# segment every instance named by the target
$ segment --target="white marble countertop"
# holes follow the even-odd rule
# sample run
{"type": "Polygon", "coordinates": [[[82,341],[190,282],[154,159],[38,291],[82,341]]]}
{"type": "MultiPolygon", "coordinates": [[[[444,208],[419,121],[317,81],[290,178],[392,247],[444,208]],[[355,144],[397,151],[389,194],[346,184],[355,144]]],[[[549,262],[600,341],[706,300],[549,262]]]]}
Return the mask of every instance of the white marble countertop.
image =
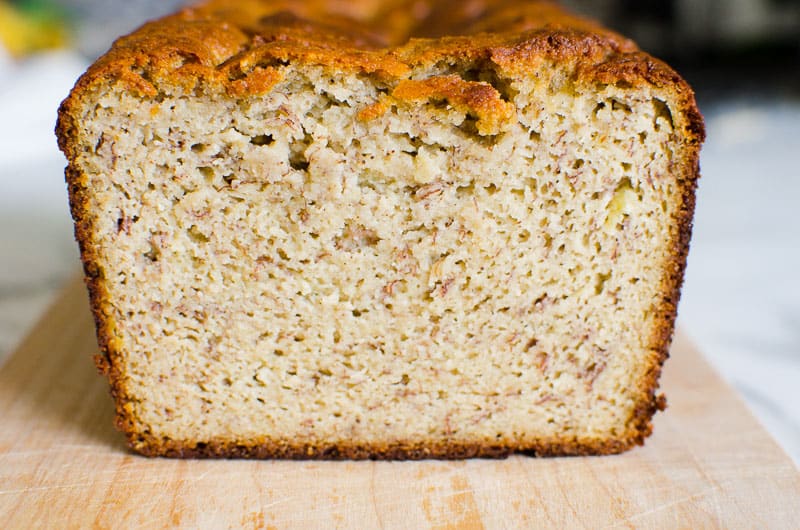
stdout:
{"type": "MultiPolygon", "coordinates": [[[[707,119],[708,137],[701,159],[703,175],[699,189],[695,227],[683,296],[679,311],[679,324],[718,370],[738,390],[757,417],[798,464],[800,458],[800,168],[796,161],[800,148],[800,102],[750,100],[718,102],[703,109],[707,119]]],[[[78,269],[77,250],[73,240],[62,170],[64,163],[52,133],[56,108],[86,64],[78,57],[66,53],[41,56],[16,65],[0,57],[0,296],[0,363],[12,351],[68,278],[78,269]]]]}

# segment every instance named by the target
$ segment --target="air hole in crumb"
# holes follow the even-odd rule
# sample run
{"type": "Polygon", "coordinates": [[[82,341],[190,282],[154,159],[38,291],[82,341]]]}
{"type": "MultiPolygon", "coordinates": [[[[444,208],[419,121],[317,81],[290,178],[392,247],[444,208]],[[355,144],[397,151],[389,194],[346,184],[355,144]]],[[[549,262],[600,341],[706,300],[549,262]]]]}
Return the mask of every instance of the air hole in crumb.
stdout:
{"type": "Polygon", "coordinates": [[[197,243],[206,243],[209,241],[209,237],[202,233],[196,225],[192,225],[187,231],[188,234],[191,240],[197,243]]]}
{"type": "Polygon", "coordinates": [[[333,340],[335,344],[336,344],[340,343],[341,339],[341,335],[339,331],[338,330],[333,332],[333,340]]]}
{"type": "Polygon", "coordinates": [[[604,274],[598,274],[595,284],[595,294],[599,295],[604,291],[605,285],[610,278],[612,273],[606,273],[604,274]]]}
{"type": "Polygon", "coordinates": [[[521,242],[525,242],[529,240],[531,235],[529,230],[525,229],[521,230],[518,235],[518,240],[521,242]]]}
{"type": "Polygon", "coordinates": [[[456,196],[459,198],[465,197],[473,195],[474,191],[474,184],[475,183],[471,182],[465,185],[456,187],[456,196]]]}
{"type": "Polygon", "coordinates": [[[529,339],[525,346],[525,351],[529,351],[532,348],[537,345],[538,341],[536,338],[532,338],[530,339],[529,339]]]}
{"type": "Polygon", "coordinates": [[[274,141],[273,136],[269,134],[264,134],[260,135],[256,135],[251,138],[250,143],[257,146],[267,146],[271,145],[274,141]]]}
{"type": "Polygon", "coordinates": [[[667,103],[655,97],[652,101],[655,113],[654,120],[655,129],[660,130],[659,118],[665,120],[668,124],[670,128],[674,128],[674,124],[672,115],[667,103]]]}
{"type": "Polygon", "coordinates": [[[593,114],[596,116],[600,110],[604,109],[606,106],[607,105],[603,102],[599,102],[595,107],[593,111],[593,114]]]}
{"type": "Polygon", "coordinates": [[[646,140],[647,136],[647,133],[645,132],[640,132],[638,135],[640,142],[640,143],[644,144],[646,140]]]}
{"type": "Polygon", "coordinates": [[[623,171],[628,172],[631,170],[632,166],[632,164],[631,163],[623,162],[621,164],[623,171]]]}
{"type": "Polygon", "coordinates": [[[616,226],[624,217],[628,215],[628,209],[636,196],[637,198],[637,193],[633,188],[630,177],[625,177],[619,183],[608,205],[608,215],[606,221],[606,226],[616,226]]]}
{"type": "Polygon", "coordinates": [[[285,354],[285,352],[283,350],[277,349],[273,351],[273,354],[276,356],[284,356],[285,354]]]}
{"type": "Polygon", "coordinates": [[[235,175],[231,174],[228,174],[223,176],[223,181],[230,186],[235,179],[235,175]]]}
{"type": "Polygon", "coordinates": [[[473,136],[478,136],[479,134],[477,123],[477,118],[471,115],[467,115],[462,123],[457,127],[462,131],[467,134],[473,136]]]}
{"type": "Polygon", "coordinates": [[[492,183],[487,186],[484,187],[484,189],[489,195],[493,195],[498,192],[498,187],[493,183],[492,183]]]}
{"type": "Polygon", "coordinates": [[[205,179],[209,181],[213,180],[215,176],[215,172],[213,168],[208,166],[202,166],[197,169],[200,173],[205,179]]]}
{"type": "Polygon", "coordinates": [[[205,151],[207,147],[207,145],[203,143],[196,143],[191,146],[191,150],[196,153],[201,153],[205,151]]]}
{"type": "Polygon", "coordinates": [[[577,159],[573,164],[572,168],[576,170],[583,167],[585,163],[584,159],[577,159]]]}
{"type": "Polygon", "coordinates": [[[630,113],[632,108],[628,105],[618,100],[614,99],[613,98],[611,102],[612,104],[612,110],[622,110],[626,113],[630,113]]]}
{"type": "Polygon", "coordinates": [[[290,159],[290,164],[291,168],[297,171],[306,171],[309,166],[309,162],[304,159],[295,158],[290,159]]]}
{"type": "Polygon", "coordinates": [[[410,381],[410,379],[408,375],[406,374],[402,374],[400,383],[403,385],[407,385],[410,381]]]}
{"type": "Polygon", "coordinates": [[[276,251],[279,256],[282,260],[287,261],[289,260],[289,258],[287,254],[283,249],[279,248],[276,251]]]}
{"type": "Polygon", "coordinates": [[[541,133],[537,131],[533,130],[531,130],[529,134],[529,136],[530,140],[536,142],[541,141],[541,133]]]}
{"type": "Polygon", "coordinates": [[[297,171],[307,171],[309,167],[309,162],[306,157],[304,151],[298,150],[292,150],[291,154],[290,152],[289,163],[291,168],[297,171]]]}
{"type": "Polygon", "coordinates": [[[409,149],[401,151],[413,157],[417,157],[419,149],[424,143],[419,137],[415,136],[409,136],[409,142],[411,145],[409,149]]]}
{"type": "Polygon", "coordinates": [[[150,249],[143,255],[152,262],[156,262],[159,260],[161,253],[160,249],[151,241],[150,244],[150,249]]]}

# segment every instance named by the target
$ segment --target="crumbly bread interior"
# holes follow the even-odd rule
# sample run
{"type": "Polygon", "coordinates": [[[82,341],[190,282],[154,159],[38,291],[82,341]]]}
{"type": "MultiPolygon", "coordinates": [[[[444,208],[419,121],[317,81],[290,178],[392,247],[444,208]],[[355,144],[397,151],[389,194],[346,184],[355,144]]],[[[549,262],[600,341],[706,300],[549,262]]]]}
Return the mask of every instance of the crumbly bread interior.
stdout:
{"type": "Polygon", "coordinates": [[[664,282],[674,251],[681,192],[671,169],[685,156],[673,133],[670,96],[654,88],[582,86],[557,63],[547,73],[503,80],[490,65],[448,66],[415,72],[412,78],[452,77],[489,87],[513,109],[513,119],[492,130],[470,111],[436,97],[415,101],[389,97],[395,88],[366,73],[331,74],[318,66],[282,66],[282,79],[267,95],[234,97],[211,93],[164,93],[152,99],[117,90],[98,94],[85,104],[77,165],[86,177],[88,211],[93,212],[94,244],[108,296],[105,308],[128,400],[124,407],[145,439],[179,441],[183,444],[277,442],[303,447],[417,445],[434,441],[525,448],[566,440],[581,444],[636,438],[643,379],[658,365],[664,282]]]}

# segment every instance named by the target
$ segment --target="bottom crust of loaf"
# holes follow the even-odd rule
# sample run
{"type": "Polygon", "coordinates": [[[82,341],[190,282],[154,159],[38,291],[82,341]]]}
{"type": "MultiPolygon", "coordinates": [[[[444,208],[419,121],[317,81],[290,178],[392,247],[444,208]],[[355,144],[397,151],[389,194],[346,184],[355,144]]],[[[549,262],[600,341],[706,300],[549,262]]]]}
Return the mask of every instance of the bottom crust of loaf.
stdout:
{"type": "Polygon", "coordinates": [[[392,443],[368,445],[329,445],[293,444],[281,441],[254,442],[250,444],[223,441],[206,443],[187,441],[157,440],[144,440],[134,437],[130,444],[133,449],[142,455],[181,458],[240,458],[271,459],[276,458],[302,460],[319,459],[328,460],[398,460],[449,459],[482,458],[504,458],[514,454],[533,456],[582,456],[619,454],[637,445],[641,445],[650,433],[650,428],[629,438],[618,440],[599,439],[588,442],[566,441],[562,440],[544,441],[535,444],[516,447],[511,446],[474,444],[459,442],[436,441],[415,443],[392,443]]]}

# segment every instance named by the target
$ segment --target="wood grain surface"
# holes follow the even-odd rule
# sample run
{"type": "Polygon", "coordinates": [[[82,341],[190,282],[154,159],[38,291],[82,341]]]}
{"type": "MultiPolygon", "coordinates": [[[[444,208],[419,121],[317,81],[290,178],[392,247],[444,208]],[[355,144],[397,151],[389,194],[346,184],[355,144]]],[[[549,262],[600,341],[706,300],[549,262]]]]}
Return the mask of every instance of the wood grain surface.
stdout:
{"type": "Polygon", "coordinates": [[[655,432],[644,447],[613,457],[535,459],[517,456],[502,460],[395,462],[188,461],[144,458],[130,454],[112,425],[113,411],[105,380],[96,374],[91,358],[97,349],[83,285],[74,281],[0,371],[0,529],[52,528],[428,528],[432,529],[513,528],[750,528],[765,529],[798,528],[800,524],[800,474],[733,393],[683,337],[677,337],[662,382],[670,403],[667,412],[656,415],[655,432]]]}

